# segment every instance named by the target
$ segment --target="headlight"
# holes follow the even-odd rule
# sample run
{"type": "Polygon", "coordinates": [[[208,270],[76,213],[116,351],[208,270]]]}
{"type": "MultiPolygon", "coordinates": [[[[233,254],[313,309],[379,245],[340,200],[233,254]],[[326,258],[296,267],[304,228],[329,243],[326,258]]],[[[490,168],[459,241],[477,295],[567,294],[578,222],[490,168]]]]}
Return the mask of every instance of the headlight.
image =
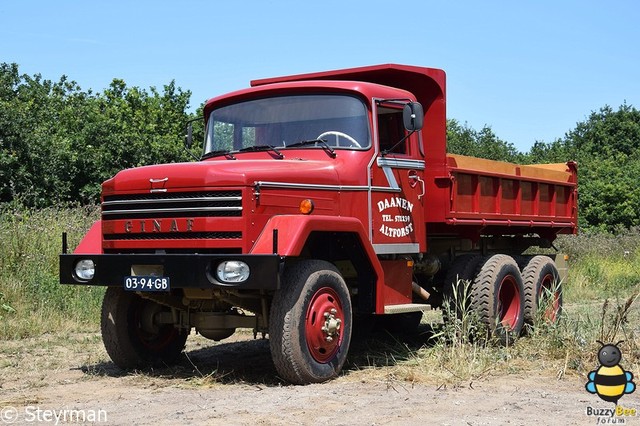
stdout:
{"type": "Polygon", "coordinates": [[[79,280],[86,281],[93,279],[95,272],[95,263],[90,259],[82,259],[77,262],[74,269],[75,275],[79,280]]]}
{"type": "Polygon", "coordinates": [[[216,269],[217,277],[221,282],[237,283],[246,281],[249,277],[250,273],[250,267],[244,262],[231,260],[233,261],[225,261],[220,263],[216,269]]]}

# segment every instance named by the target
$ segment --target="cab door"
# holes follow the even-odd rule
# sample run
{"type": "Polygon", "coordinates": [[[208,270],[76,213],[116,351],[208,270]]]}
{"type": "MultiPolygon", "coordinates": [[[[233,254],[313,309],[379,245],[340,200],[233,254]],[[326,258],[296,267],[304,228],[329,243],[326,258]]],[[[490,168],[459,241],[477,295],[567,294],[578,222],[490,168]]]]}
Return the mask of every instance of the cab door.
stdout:
{"type": "Polygon", "coordinates": [[[371,191],[372,243],[377,254],[417,253],[426,251],[426,238],[424,218],[424,203],[425,191],[424,174],[425,166],[423,150],[421,146],[420,131],[411,133],[405,128],[404,109],[406,103],[394,101],[380,101],[375,104],[375,129],[376,157],[371,166],[371,175],[372,187],[371,191]]]}

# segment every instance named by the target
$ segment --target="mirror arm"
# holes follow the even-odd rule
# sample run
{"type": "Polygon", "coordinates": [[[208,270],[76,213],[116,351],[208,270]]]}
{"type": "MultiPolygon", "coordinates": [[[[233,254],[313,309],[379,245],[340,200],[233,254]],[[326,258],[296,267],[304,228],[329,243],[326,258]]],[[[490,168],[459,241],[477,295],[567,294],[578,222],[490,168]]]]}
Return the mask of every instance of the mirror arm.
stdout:
{"type": "Polygon", "coordinates": [[[394,150],[402,143],[407,139],[413,134],[417,131],[416,130],[412,130],[399,141],[394,145],[390,148],[382,151],[380,156],[385,156],[394,150]]]}
{"type": "Polygon", "coordinates": [[[192,123],[202,119],[199,117],[189,120],[185,124],[185,136],[184,134],[185,141],[184,146],[185,150],[189,153],[189,155],[197,161],[201,160],[191,152],[190,149],[193,144],[193,130],[192,123]]]}

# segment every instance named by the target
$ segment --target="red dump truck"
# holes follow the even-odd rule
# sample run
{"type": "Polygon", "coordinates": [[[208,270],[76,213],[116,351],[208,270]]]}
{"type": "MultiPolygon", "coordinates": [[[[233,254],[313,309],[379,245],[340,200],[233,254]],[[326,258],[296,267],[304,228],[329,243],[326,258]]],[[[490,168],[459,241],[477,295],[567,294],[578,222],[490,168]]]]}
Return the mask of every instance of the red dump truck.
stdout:
{"type": "Polygon", "coordinates": [[[417,327],[424,310],[443,307],[449,297],[462,289],[487,331],[502,340],[520,334],[524,323],[533,322],[544,294],[549,302],[544,317],[555,321],[561,311],[562,293],[554,256],[528,254],[540,247],[551,247],[557,235],[577,232],[577,173],[575,164],[518,165],[446,153],[446,91],[444,70],[389,64],[251,81],[251,87],[208,100],[204,109],[205,135],[203,155],[199,162],[154,165],[124,170],[102,184],[101,217],[71,255],[64,245],[60,261],[60,283],[108,287],[103,302],[101,328],[106,349],[114,363],[125,369],[172,362],[179,356],[192,329],[208,339],[219,340],[229,337],[238,327],[269,335],[271,356],[281,378],[300,384],[329,380],[339,374],[347,356],[355,318],[378,318],[407,327],[417,327]]]}

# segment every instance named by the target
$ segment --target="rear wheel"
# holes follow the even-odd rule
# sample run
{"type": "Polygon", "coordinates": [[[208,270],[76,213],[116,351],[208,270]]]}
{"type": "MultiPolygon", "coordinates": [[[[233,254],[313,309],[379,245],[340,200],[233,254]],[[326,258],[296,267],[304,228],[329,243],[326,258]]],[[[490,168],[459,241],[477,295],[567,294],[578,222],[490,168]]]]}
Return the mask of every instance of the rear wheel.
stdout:
{"type": "Polygon", "coordinates": [[[444,303],[442,312],[444,321],[448,321],[450,315],[455,314],[458,318],[462,318],[465,312],[470,309],[470,286],[475,277],[475,273],[482,259],[481,255],[466,254],[456,258],[451,265],[446,275],[443,290],[444,303]]]}
{"type": "Polygon", "coordinates": [[[281,378],[295,384],[319,383],[337,376],[345,362],[351,338],[352,318],[352,310],[349,292],[344,280],[334,265],[325,261],[315,260],[304,260],[290,266],[285,272],[281,288],[275,293],[271,309],[269,329],[270,347],[274,364],[281,378]]]}
{"type": "Polygon", "coordinates": [[[481,322],[486,326],[489,333],[497,338],[502,344],[506,344],[520,334],[523,326],[523,296],[524,292],[522,279],[519,268],[514,259],[507,255],[499,254],[487,258],[480,268],[473,282],[471,290],[471,304],[481,322]]]}
{"type": "Polygon", "coordinates": [[[109,287],[105,294],[102,305],[101,328],[103,341],[108,354],[115,364],[124,369],[141,368],[152,366],[169,365],[173,363],[183,350],[188,334],[188,330],[177,329],[171,324],[159,324],[154,320],[159,313],[170,309],[150,300],[144,299],[134,293],[126,291],[118,287],[109,287]]]}
{"type": "Polygon", "coordinates": [[[540,255],[530,258],[523,268],[522,273],[524,288],[524,321],[529,324],[534,324],[537,319],[550,323],[556,323],[561,315],[562,307],[562,289],[558,271],[554,262],[550,257],[540,255]]]}

